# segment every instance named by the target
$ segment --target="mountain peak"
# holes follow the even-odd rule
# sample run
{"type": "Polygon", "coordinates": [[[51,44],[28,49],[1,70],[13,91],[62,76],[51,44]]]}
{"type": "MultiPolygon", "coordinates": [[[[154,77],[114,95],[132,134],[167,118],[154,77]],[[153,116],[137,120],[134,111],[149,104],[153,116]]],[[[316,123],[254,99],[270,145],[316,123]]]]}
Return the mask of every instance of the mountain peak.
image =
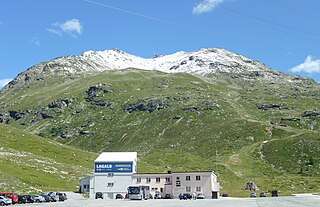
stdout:
{"type": "Polygon", "coordinates": [[[130,68],[161,71],[167,73],[186,73],[194,75],[205,76],[212,74],[226,75],[236,79],[251,80],[262,80],[273,81],[281,79],[283,81],[295,81],[305,79],[298,76],[286,74],[271,69],[259,62],[246,57],[221,48],[202,48],[196,51],[190,52],[180,51],[172,54],[164,55],[159,55],[152,58],[144,58],[130,54],[119,49],[115,48],[110,50],[96,51],[91,50],[85,52],[79,56],[70,56],[62,57],[38,64],[30,68],[26,71],[18,75],[15,80],[10,83],[8,87],[22,81],[23,82],[29,81],[33,79],[35,80],[39,78],[38,74],[42,74],[42,76],[62,75],[63,76],[75,76],[85,74],[91,74],[111,70],[118,70],[130,68]]]}

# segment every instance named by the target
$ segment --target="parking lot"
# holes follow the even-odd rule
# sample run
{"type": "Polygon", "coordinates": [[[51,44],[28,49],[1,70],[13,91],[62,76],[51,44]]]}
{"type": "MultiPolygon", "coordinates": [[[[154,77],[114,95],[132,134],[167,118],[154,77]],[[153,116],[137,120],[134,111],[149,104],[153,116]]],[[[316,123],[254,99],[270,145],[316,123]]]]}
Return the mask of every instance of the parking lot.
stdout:
{"type": "Polygon", "coordinates": [[[212,206],[227,207],[268,207],[272,206],[277,207],[299,207],[303,206],[310,207],[320,207],[320,195],[311,195],[309,194],[293,196],[274,197],[260,198],[220,198],[216,200],[207,199],[201,200],[184,200],[170,199],[146,200],[142,201],[120,200],[98,200],[86,199],[77,194],[67,193],[69,199],[64,202],[33,204],[23,204],[24,207],[34,206],[57,207],[103,207],[107,206],[116,207],[180,207],[208,207],[212,206]]]}

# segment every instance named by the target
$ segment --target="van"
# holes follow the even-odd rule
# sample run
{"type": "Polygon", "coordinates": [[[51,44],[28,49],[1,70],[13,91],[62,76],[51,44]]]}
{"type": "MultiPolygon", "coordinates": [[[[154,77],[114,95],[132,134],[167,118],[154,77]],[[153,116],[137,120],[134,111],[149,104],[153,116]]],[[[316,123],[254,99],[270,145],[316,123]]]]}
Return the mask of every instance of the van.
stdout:
{"type": "Polygon", "coordinates": [[[18,203],[19,199],[17,193],[13,192],[0,192],[0,196],[3,196],[11,199],[12,200],[12,204],[14,204],[18,203]]]}

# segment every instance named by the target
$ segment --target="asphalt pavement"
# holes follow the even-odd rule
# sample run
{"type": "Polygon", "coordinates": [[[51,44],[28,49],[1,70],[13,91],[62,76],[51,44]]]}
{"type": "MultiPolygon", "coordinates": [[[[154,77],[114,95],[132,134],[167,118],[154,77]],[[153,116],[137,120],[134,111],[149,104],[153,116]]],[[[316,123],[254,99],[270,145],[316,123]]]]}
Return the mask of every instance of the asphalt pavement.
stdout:
{"type": "Polygon", "coordinates": [[[53,207],[120,207],[212,207],[271,207],[320,207],[320,195],[315,195],[307,194],[292,196],[271,197],[263,198],[227,198],[195,200],[162,199],[150,200],[137,201],[125,200],[114,200],[107,199],[101,200],[87,199],[78,194],[71,193],[67,193],[69,199],[64,202],[24,204],[21,206],[26,207],[36,206],[53,207]]]}

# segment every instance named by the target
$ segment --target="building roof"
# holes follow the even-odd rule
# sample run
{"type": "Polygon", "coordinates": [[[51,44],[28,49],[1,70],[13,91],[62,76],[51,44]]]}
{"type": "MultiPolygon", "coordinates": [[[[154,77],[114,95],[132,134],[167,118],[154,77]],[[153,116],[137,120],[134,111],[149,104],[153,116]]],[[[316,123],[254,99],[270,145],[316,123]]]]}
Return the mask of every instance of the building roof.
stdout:
{"type": "Polygon", "coordinates": [[[214,173],[216,172],[210,171],[184,171],[170,172],[170,171],[166,173],[136,173],[132,175],[136,177],[139,176],[157,176],[155,175],[162,176],[166,176],[176,174],[184,174],[188,175],[193,174],[214,174],[216,176],[218,175],[214,173]]]}
{"type": "Polygon", "coordinates": [[[129,162],[136,161],[137,159],[137,152],[102,152],[95,161],[96,162],[129,162]]]}

